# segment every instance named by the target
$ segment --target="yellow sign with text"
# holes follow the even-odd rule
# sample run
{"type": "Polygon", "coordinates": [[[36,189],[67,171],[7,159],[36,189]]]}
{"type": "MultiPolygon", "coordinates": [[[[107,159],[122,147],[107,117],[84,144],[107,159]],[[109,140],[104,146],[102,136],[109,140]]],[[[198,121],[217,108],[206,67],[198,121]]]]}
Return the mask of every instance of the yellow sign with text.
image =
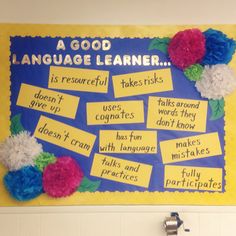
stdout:
{"type": "Polygon", "coordinates": [[[99,152],[104,153],[131,153],[136,154],[141,153],[150,154],[157,153],[157,132],[155,131],[132,130],[100,130],[99,139],[99,152]]]}
{"type": "Polygon", "coordinates": [[[134,101],[128,101],[106,102],[90,102],[86,104],[87,106],[87,124],[90,125],[100,125],[119,124],[140,123],[144,123],[144,105],[142,100],[138,100],[134,101]]]}
{"type": "Polygon", "coordinates": [[[130,153],[137,154],[141,153],[150,154],[157,153],[157,132],[155,131],[132,130],[100,130],[99,141],[99,152],[102,153],[130,153]]]}
{"type": "Polygon", "coordinates": [[[213,132],[215,133],[210,133],[194,136],[187,137],[183,138],[168,140],[160,142],[160,146],[162,157],[163,162],[164,164],[169,163],[178,162],[203,158],[215,156],[223,154],[222,153],[219,137],[217,132],[213,132]]]}
{"type": "Polygon", "coordinates": [[[87,69],[73,68],[65,67],[51,66],[50,69],[49,79],[48,84],[49,88],[59,89],[66,90],[70,90],[90,92],[103,93],[107,93],[108,91],[109,75],[109,71],[95,70],[87,69]]]}
{"type": "Polygon", "coordinates": [[[162,97],[155,97],[149,96],[148,107],[147,128],[151,128],[169,130],[176,130],[198,132],[206,132],[206,124],[208,103],[207,101],[187,99],[182,99],[162,97]]]}
{"type": "Polygon", "coordinates": [[[165,168],[164,184],[164,188],[171,189],[188,189],[197,190],[218,191],[222,191],[222,182],[223,170],[220,168],[213,168],[189,166],[176,166],[166,165],[165,168]]]}
{"type": "Polygon", "coordinates": [[[21,86],[17,101],[17,105],[20,106],[40,111],[57,115],[69,118],[75,118],[80,98],[78,97],[62,93],[39,87],[34,86],[27,84],[22,83],[21,86]]]}
{"type": "Polygon", "coordinates": [[[115,98],[126,97],[130,96],[146,94],[158,92],[169,91],[173,90],[172,77],[170,68],[166,68],[168,69],[163,69],[147,71],[134,73],[125,74],[117,75],[113,76],[112,78],[114,90],[115,98]]]}
{"type": "Polygon", "coordinates": [[[85,156],[89,157],[93,147],[96,137],[95,135],[79,129],[73,127],[58,121],[48,118],[44,116],[41,116],[38,123],[36,128],[34,134],[35,137],[48,142],[75,152],[85,156]]]}
{"type": "Polygon", "coordinates": [[[122,159],[100,154],[95,153],[90,175],[114,181],[133,185],[148,188],[152,171],[152,166],[150,165],[145,164],[137,162],[129,161],[122,159]]]}

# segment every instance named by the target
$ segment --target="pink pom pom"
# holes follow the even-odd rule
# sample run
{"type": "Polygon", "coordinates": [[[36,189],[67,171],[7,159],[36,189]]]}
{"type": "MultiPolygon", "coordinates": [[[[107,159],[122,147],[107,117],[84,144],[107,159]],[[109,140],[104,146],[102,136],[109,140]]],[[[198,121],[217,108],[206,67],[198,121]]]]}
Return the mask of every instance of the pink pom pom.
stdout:
{"type": "Polygon", "coordinates": [[[58,157],[56,162],[48,165],[44,170],[43,175],[43,188],[46,193],[50,196],[56,198],[69,196],[75,192],[79,186],[81,182],[83,177],[83,173],[80,167],[73,158],[69,157],[60,157],[59,159],[58,157]]]}
{"type": "Polygon", "coordinates": [[[171,60],[174,65],[181,69],[185,69],[190,66],[201,61],[205,54],[205,38],[202,32],[198,29],[189,29],[187,30],[181,31],[176,34],[171,40],[169,44],[168,49],[169,56],[171,60]]]}

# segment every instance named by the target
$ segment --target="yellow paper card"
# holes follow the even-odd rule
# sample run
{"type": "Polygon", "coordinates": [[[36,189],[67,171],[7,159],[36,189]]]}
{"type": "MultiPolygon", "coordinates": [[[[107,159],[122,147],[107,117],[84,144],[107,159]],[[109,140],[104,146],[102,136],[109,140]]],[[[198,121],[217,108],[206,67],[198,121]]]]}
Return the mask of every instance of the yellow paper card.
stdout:
{"type": "Polygon", "coordinates": [[[80,98],[75,96],[70,95],[63,93],[58,92],[27,84],[22,83],[18,97],[17,101],[17,105],[20,106],[28,108],[53,114],[74,119],[76,114],[80,98]]]}
{"type": "Polygon", "coordinates": [[[146,94],[165,91],[169,91],[173,90],[172,77],[170,68],[166,68],[168,69],[163,69],[147,71],[125,74],[117,75],[112,77],[114,92],[116,98],[129,96],[146,94]]]}
{"type": "Polygon", "coordinates": [[[220,168],[211,168],[190,166],[176,166],[166,165],[165,167],[164,184],[164,188],[175,189],[188,189],[199,190],[218,191],[222,191],[222,180],[223,170],[220,168]]]}
{"type": "Polygon", "coordinates": [[[106,179],[112,180],[137,186],[148,188],[150,180],[152,170],[152,166],[150,165],[145,164],[137,162],[129,161],[122,159],[100,154],[95,153],[90,175],[106,179]]]}
{"type": "Polygon", "coordinates": [[[150,154],[157,153],[157,132],[155,131],[132,130],[100,130],[99,139],[99,152],[102,153],[130,153],[137,154],[141,153],[150,154]]]}
{"type": "Polygon", "coordinates": [[[86,104],[87,106],[87,124],[90,125],[100,125],[119,124],[140,123],[144,123],[144,108],[143,101],[141,100],[136,100],[134,101],[128,101],[106,102],[90,102],[86,104]]]}
{"type": "Polygon", "coordinates": [[[149,96],[148,107],[147,128],[152,128],[168,130],[177,130],[199,132],[205,132],[206,130],[207,109],[208,105],[207,101],[187,99],[182,99],[162,97],[155,97],[149,96]]]}
{"type": "Polygon", "coordinates": [[[108,89],[109,75],[109,71],[105,71],[99,70],[88,69],[72,68],[55,66],[51,66],[50,69],[49,79],[48,84],[49,88],[59,89],[66,90],[85,91],[88,92],[107,93],[108,89]]]}
{"type": "Polygon", "coordinates": [[[211,133],[194,136],[176,139],[168,140],[160,142],[160,146],[162,157],[162,159],[164,164],[169,163],[178,162],[203,158],[220,155],[222,154],[221,146],[220,144],[219,137],[217,132],[213,132],[215,133],[211,133]]]}
{"type": "Polygon", "coordinates": [[[93,147],[96,137],[96,136],[80,129],[78,129],[63,123],[46,117],[45,116],[41,116],[38,123],[36,128],[34,134],[35,137],[48,142],[75,152],[85,156],[89,157],[93,147]]]}

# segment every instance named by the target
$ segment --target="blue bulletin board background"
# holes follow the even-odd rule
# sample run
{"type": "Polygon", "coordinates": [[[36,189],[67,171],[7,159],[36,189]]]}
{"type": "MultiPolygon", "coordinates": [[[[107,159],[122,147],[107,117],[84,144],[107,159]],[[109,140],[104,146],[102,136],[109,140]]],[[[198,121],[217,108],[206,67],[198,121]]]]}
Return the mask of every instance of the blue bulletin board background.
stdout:
{"type": "MultiPolygon", "coordinates": [[[[94,154],[99,152],[99,140],[98,135],[100,130],[112,129],[117,130],[146,130],[147,104],[149,96],[155,96],[203,100],[191,81],[187,80],[183,72],[174,66],[163,62],[170,62],[165,54],[157,50],[147,50],[152,38],[104,38],[110,40],[112,45],[109,54],[114,55],[158,55],[163,66],[98,66],[92,61],[92,66],[78,65],[80,66],[72,65],[73,68],[84,68],[102,70],[106,70],[110,72],[108,94],[62,90],[56,90],[65,93],[81,97],[77,113],[75,119],[66,118],[21,107],[16,105],[21,83],[24,83],[48,89],[49,65],[19,65],[11,64],[10,70],[11,74],[10,78],[11,82],[11,117],[17,114],[22,114],[22,123],[25,129],[30,131],[33,134],[38,122],[40,115],[42,115],[97,135],[97,138],[89,158],[83,156],[71,151],[44,141],[38,140],[43,146],[44,151],[53,153],[57,156],[71,156],[79,163],[83,170],[84,174],[92,180],[101,180],[100,186],[96,191],[103,192],[108,191],[113,192],[118,191],[122,192],[127,191],[147,191],[151,192],[156,191],[177,191],[182,192],[186,190],[172,189],[164,189],[164,169],[159,144],[157,154],[112,154],[111,156],[123,159],[152,165],[153,167],[149,188],[145,188],[90,176],[90,172],[94,154]],[[115,99],[114,96],[111,78],[114,75],[165,68],[171,68],[174,91],[156,93],[115,99]],[[86,119],[86,102],[111,101],[127,101],[129,100],[144,100],[145,123],[139,124],[103,125],[88,126],[86,119]]],[[[98,54],[102,57],[108,52],[91,50],[85,51],[82,50],[74,51],[69,48],[72,38],[67,37],[63,38],[57,37],[53,38],[49,37],[21,37],[17,36],[10,38],[11,45],[10,49],[12,61],[12,54],[17,54],[20,59],[25,54],[61,54],[64,56],[69,53],[72,56],[78,54],[83,55],[90,54],[92,59],[98,54]],[[55,49],[59,39],[63,39],[64,43],[68,48],[59,52],[55,49]]],[[[214,121],[210,120],[210,109],[208,105],[208,113],[206,133],[213,132],[218,132],[223,153],[221,156],[217,156],[174,163],[172,165],[224,168],[225,163],[224,156],[224,117],[214,121]]],[[[196,135],[203,133],[182,131],[158,130],[158,145],[160,141],[196,135]]],[[[102,38],[82,38],[76,37],[79,41],[82,39],[93,40],[102,38]]],[[[225,181],[223,176],[223,191],[225,191],[225,181]]]]}

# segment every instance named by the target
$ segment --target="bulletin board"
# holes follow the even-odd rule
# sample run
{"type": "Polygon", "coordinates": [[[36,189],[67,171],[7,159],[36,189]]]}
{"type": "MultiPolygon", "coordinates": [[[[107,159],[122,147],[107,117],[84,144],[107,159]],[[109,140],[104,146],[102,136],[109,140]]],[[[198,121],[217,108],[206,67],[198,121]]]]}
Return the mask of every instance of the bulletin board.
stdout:
{"type": "Polygon", "coordinates": [[[0,206],[7,206],[140,204],[236,205],[236,153],[235,149],[236,135],[236,89],[236,60],[234,55],[236,47],[236,25],[150,26],[112,26],[0,24],[0,95],[0,163],[0,206]]]}

